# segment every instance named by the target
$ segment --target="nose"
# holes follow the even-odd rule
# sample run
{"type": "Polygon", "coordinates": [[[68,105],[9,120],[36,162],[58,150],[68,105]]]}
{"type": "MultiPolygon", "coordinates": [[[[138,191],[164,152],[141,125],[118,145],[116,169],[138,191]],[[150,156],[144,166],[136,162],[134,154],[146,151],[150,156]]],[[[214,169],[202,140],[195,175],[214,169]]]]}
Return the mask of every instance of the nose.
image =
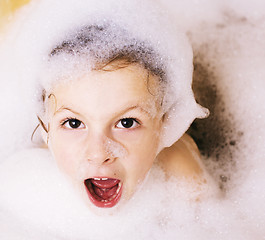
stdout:
{"type": "Polygon", "coordinates": [[[116,158],[111,151],[108,150],[107,145],[107,141],[105,136],[93,136],[91,140],[87,142],[86,157],[88,161],[89,162],[93,164],[100,165],[105,165],[113,163],[116,159],[116,158]]]}

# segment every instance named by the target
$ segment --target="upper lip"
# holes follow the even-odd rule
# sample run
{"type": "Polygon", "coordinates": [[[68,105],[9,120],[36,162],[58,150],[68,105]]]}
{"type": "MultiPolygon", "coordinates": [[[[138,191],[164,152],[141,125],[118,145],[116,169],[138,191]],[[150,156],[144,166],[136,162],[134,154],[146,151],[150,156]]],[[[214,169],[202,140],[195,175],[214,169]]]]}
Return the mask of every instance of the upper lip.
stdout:
{"type": "Polygon", "coordinates": [[[112,179],[116,179],[121,181],[121,179],[114,176],[92,176],[94,177],[89,177],[84,180],[90,179],[91,181],[91,179],[98,180],[105,180],[112,179]]]}

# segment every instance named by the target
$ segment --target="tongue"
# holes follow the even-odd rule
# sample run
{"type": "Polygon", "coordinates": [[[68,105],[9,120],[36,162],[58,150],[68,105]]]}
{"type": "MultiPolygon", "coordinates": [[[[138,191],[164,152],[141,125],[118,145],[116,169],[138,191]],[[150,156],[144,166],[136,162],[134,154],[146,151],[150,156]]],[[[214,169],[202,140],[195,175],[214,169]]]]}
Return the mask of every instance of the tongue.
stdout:
{"type": "Polygon", "coordinates": [[[109,188],[100,188],[94,185],[94,191],[96,195],[105,200],[109,199],[110,198],[116,193],[118,186],[118,185],[113,186],[115,187],[109,188]]]}
{"type": "Polygon", "coordinates": [[[91,181],[95,194],[99,197],[105,200],[109,199],[110,198],[116,193],[118,188],[118,183],[121,181],[117,179],[112,179],[110,178],[106,180],[99,180],[91,179],[91,181]]]}

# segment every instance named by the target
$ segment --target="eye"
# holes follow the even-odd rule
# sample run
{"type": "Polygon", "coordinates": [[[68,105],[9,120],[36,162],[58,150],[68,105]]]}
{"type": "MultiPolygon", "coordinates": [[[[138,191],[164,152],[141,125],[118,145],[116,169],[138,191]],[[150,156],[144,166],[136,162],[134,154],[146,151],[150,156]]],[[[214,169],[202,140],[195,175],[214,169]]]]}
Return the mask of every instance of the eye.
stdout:
{"type": "Polygon", "coordinates": [[[63,126],[70,129],[74,129],[83,128],[85,127],[83,123],[79,120],[74,118],[69,118],[71,119],[68,119],[62,123],[63,126]]]}
{"type": "Polygon", "coordinates": [[[138,121],[136,119],[132,118],[123,118],[125,119],[121,119],[117,124],[116,127],[119,128],[124,128],[128,129],[131,128],[135,128],[139,126],[140,125],[138,121]]]}

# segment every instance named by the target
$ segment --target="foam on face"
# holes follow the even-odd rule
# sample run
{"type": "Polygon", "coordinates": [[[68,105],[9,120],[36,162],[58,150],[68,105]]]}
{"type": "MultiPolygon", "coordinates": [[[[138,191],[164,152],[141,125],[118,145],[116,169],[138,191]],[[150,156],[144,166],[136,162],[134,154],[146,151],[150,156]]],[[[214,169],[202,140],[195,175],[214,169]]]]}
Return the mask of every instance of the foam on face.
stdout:
{"type": "Polygon", "coordinates": [[[107,138],[106,140],[105,138],[104,144],[105,150],[107,154],[111,157],[125,158],[124,157],[126,156],[127,152],[127,151],[120,143],[116,142],[111,139],[107,138]]]}
{"type": "MultiPolygon", "coordinates": [[[[82,1],[47,1],[34,2],[20,12],[18,18],[10,28],[10,33],[2,40],[0,60],[1,98],[0,111],[5,114],[0,136],[1,148],[0,182],[6,184],[1,184],[0,193],[0,239],[89,239],[177,239],[261,239],[265,236],[263,210],[265,201],[264,182],[264,142],[265,138],[263,93],[265,73],[263,69],[264,61],[264,30],[262,8],[255,7],[261,18],[249,21],[240,16],[233,18],[222,15],[223,9],[219,11],[220,3],[206,2],[187,12],[192,15],[196,8],[196,20],[209,19],[215,23],[199,25],[200,21],[183,23],[188,14],[182,4],[178,4],[178,10],[170,9],[174,13],[178,12],[178,24],[182,29],[192,31],[191,38],[195,54],[195,79],[199,92],[208,79],[209,87],[205,93],[206,97],[210,89],[215,90],[210,102],[217,99],[218,105],[204,105],[224,120],[220,123],[216,120],[213,125],[206,125],[210,130],[203,140],[212,135],[221,142],[221,147],[216,145],[205,160],[210,172],[221,185],[227,180],[225,187],[226,196],[221,198],[213,192],[204,196],[209,189],[194,189],[182,179],[172,179],[166,182],[163,172],[154,167],[144,185],[128,203],[110,215],[103,210],[95,214],[86,208],[66,180],[60,173],[47,150],[39,149],[27,150],[7,159],[6,156],[28,146],[32,146],[30,136],[37,123],[35,101],[42,94],[35,91],[35,84],[40,82],[43,62],[47,62],[49,51],[59,42],[63,41],[70,29],[74,31],[87,21],[92,15],[96,22],[104,17],[107,21],[111,15],[122,26],[130,28],[133,35],[139,37],[146,37],[150,42],[159,46],[162,55],[173,54],[172,48],[180,58],[169,59],[168,77],[175,80],[169,88],[176,90],[177,101],[168,99],[172,112],[167,116],[169,124],[165,127],[166,145],[181,135],[195,116],[199,116],[201,112],[194,103],[189,86],[192,72],[190,47],[186,45],[185,38],[182,34],[176,33],[178,41],[169,41],[170,30],[166,28],[155,9],[151,10],[157,18],[149,20],[145,5],[150,2],[137,2],[137,13],[129,20],[127,11],[123,12],[124,5],[131,11],[135,7],[133,3],[124,1],[101,1],[96,4],[82,1]],[[183,127],[175,133],[168,134],[174,125],[183,127]],[[154,24],[154,29],[145,28],[144,22],[154,24]],[[103,14],[96,16],[92,14],[98,9],[103,14]],[[214,9],[217,14],[215,18],[208,9],[214,9]],[[224,141],[218,134],[219,128],[224,136],[224,141]],[[177,112],[179,121],[174,120],[177,112]],[[198,198],[202,201],[191,201],[198,198]],[[205,13],[202,18],[201,12],[205,13]]],[[[226,11],[237,5],[236,10],[249,16],[246,7],[239,8],[236,0],[224,4],[226,11]]],[[[115,152],[119,147],[110,142],[106,147],[114,154],[122,154],[123,151],[115,152]]],[[[162,1],[161,5],[168,4],[173,7],[172,1],[162,1]]],[[[192,0],[187,7],[194,5],[192,0]]],[[[80,62],[73,60],[73,65],[80,62]]],[[[195,92],[196,97],[203,99],[195,92]]]]}
{"type": "MultiPolygon", "coordinates": [[[[106,153],[108,157],[113,158],[119,158],[121,159],[125,157],[128,153],[127,151],[120,143],[116,142],[109,138],[105,137],[103,141],[104,141],[103,145],[105,153],[106,153]]],[[[80,165],[77,170],[79,172],[75,175],[80,179],[77,180],[81,181],[87,178],[87,172],[89,172],[89,168],[91,168],[90,162],[81,162],[80,165]]]]}

